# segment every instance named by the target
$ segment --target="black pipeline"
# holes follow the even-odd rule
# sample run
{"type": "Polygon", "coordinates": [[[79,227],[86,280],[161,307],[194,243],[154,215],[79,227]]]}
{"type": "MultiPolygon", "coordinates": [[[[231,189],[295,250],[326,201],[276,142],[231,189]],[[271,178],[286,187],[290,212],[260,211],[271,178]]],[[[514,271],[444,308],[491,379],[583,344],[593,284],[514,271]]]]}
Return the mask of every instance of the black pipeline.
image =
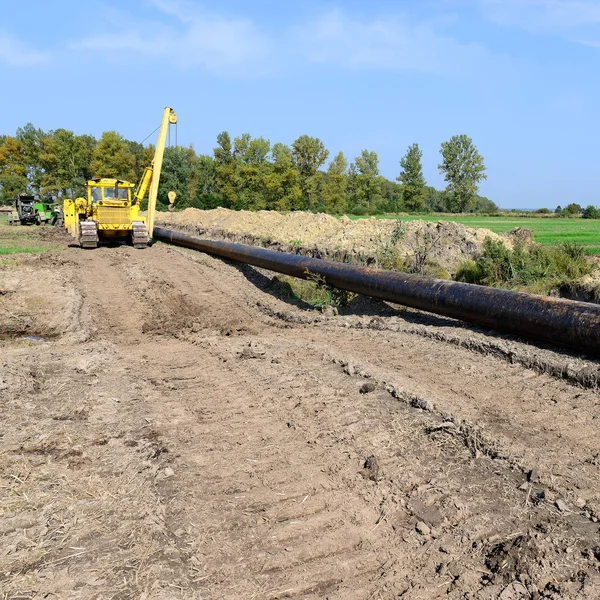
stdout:
{"type": "Polygon", "coordinates": [[[332,261],[311,258],[232,243],[204,240],[174,231],[154,227],[154,238],[177,245],[304,279],[313,274],[321,275],[328,284],[338,288],[430,312],[471,322],[478,325],[535,339],[549,343],[595,354],[600,354],[600,305],[547,297],[512,291],[346,264],[332,261]]]}

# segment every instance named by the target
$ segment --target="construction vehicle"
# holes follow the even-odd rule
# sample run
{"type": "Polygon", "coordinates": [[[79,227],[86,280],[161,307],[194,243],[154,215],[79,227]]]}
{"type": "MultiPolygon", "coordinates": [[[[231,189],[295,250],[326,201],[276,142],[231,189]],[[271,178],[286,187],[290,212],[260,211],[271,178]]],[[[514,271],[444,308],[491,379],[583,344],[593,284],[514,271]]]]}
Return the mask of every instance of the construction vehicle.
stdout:
{"type": "Polygon", "coordinates": [[[165,146],[169,125],[177,123],[177,117],[173,109],[166,107],[164,111],[154,156],[150,166],[146,168],[137,186],[127,181],[114,178],[93,178],[87,182],[86,197],[65,200],[63,206],[64,225],[67,231],[77,239],[82,248],[96,248],[101,240],[118,242],[123,241],[131,243],[135,248],[145,248],[152,238],[156,202],[165,146]],[[140,215],[140,205],[149,188],[147,216],[140,215]]]}
{"type": "Polygon", "coordinates": [[[53,218],[53,205],[35,198],[33,195],[25,194],[20,194],[15,199],[15,209],[8,217],[8,225],[27,225],[34,224],[39,225],[50,222],[53,218]]]}

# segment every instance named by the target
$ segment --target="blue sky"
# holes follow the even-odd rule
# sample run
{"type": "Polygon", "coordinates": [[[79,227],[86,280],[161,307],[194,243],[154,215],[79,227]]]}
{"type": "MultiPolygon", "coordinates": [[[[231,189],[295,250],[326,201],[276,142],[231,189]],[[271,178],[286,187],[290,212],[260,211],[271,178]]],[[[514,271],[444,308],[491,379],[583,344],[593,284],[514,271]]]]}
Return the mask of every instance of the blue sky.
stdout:
{"type": "Polygon", "coordinates": [[[487,161],[488,177],[480,191],[504,207],[529,208],[571,203],[600,205],[598,178],[600,163],[600,0],[354,0],[317,2],[313,0],[221,0],[217,2],[186,0],[56,0],[7,2],[0,23],[0,107],[2,116],[0,132],[10,134],[28,122],[47,130],[61,127],[97,136],[112,129],[140,142],[157,126],[165,104],[174,107],[179,117],[178,143],[192,144],[198,153],[212,153],[217,133],[226,129],[234,136],[245,132],[290,144],[302,133],[320,137],[333,155],[341,149],[351,161],[364,148],[378,152],[382,174],[393,180],[399,173],[399,160],[410,143],[418,142],[423,150],[424,173],[429,183],[441,189],[445,185],[437,170],[440,143],[457,133],[470,135],[487,161]]]}

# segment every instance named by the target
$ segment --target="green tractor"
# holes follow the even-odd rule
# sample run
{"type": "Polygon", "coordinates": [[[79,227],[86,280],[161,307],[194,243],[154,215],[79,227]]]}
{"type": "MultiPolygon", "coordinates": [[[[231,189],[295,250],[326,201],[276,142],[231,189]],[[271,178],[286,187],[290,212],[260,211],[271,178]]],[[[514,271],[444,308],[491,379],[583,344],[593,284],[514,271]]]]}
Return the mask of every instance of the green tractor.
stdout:
{"type": "Polygon", "coordinates": [[[56,219],[53,205],[35,198],[34,196],[26,194],[21,194],[15,198],[15,210],[8,216],[8,225],[29,225],[34,224],[39,225],[49,223],[56,219]]]}

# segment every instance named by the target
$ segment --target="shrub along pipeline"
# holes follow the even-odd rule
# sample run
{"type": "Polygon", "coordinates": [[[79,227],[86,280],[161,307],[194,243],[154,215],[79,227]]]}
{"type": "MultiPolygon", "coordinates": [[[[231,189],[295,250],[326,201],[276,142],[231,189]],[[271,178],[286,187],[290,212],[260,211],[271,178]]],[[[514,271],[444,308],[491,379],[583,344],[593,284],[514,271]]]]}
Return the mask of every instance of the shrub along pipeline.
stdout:
{"type": "Polygon", "coordinates": [[[226,242],[204,240],[171,230],[154,227],[154,238],[170,243],[299,278],[308,279],[317,274],[323,277],[327,284],[341,289],[473,323],[485,327],[539,340],[552,345],[563,346],[600,356],[600,305],[535,295],[519,292],[365,267],[318,259],[226,242]]]}

